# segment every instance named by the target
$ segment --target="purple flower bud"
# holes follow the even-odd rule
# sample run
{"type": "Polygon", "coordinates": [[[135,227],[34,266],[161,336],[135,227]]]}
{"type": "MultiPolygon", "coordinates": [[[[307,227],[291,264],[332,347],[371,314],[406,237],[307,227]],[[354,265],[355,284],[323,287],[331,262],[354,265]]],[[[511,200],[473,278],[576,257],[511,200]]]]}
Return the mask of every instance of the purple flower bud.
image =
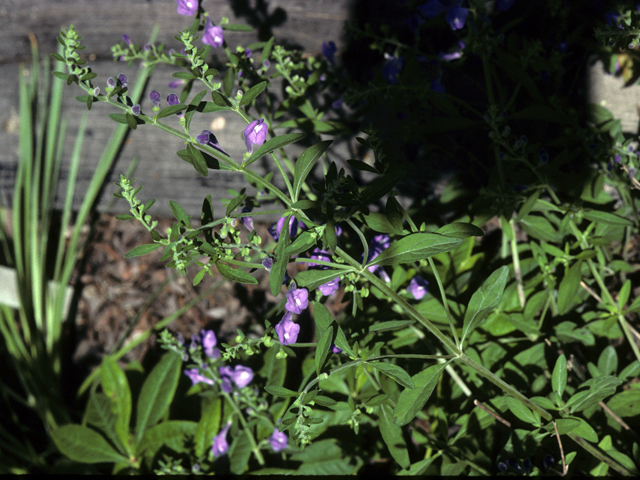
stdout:
{"type": "Polygon", "coordinates": [[[264,60],[263,63],[263,67],[264,69],[268,69],[270,65],[270,64],[269,60],[264,60]]]}
{"type": "Polygon", "coordinates": [[[620,163],[621,161],[621,155],[617,154],[616,154],[614,158],[615,163],[620,163]]]}
{"type": "Polygon", "coordinates": [[[273,265],[273,259],[269,258],[271,257],[267,257],[262,260],[262,264],[265,269],[269,271],[270,271],[273,265]]]}
{"type": "Polygon", "coordinates": [[[452,30],[460,30],[465,26],[468,14],[468,10],[466,8],[458,7],[451,7],[446,16],[446,20],[449,24],[452,30]]]}
{"type": "Polygon", "coordinates": [[[210,130],[204,130],[196,137],[196,141],[201,144],[210,146],[220,151],[226,155],[228,155],[227,152],[222,149],[219,145],[216,137],[210,130]]]}
{"type": "Polygon", "coordinates": [[[197,12],[198,8],[198,0],[177,0],[177,13],[181,15],[192,16],[197,12]]]}
{"type": "Polygon", "coordinates": [[[287,291],[285,308],[287,311],[299,314],[308,307],[308,292],[306,288],[294,288],[287,291]]]}
{"type": "Polygon", "coordinates": [[[167,98],[167,101],[168,105],[173,106],[171,105],[176,105],[180,104],[180,102],[178,96],[174,94],[170,94],[167,98]]]}
{"type": "Polygon", "coordinates": [[[153,45],[149,43],[148,43],[146,44],[145,44],[143,48],[147,52],[151,51],[153,45]]]}
{"type": "Polygon", "coordinates": [[[215,48],[222,46],[224,39],[223,34],[223,30],[221,26],[213,25],[210,19],[208,18],[204,29],[202,41],[206,44],[213,46],[215,48]]]}
{"type": "MultiPolygon", "coordinates": [[[[241,221],[242,221],[247,230],[252,231],[254,230],[253,218],[249,216],[244,216],[246,217],[241,217],[241,221]]],[[[246,207],[242,208],[242,212],[250,212],[250,209],[246,207]]]]}
{"type": "Polygon", "coordinates": [[[157,107],[160,105],[160,99],[161,97],[159,92],[155,90],[154,90],[149,94],[149,98],[154,106],[157,107]]]}
{"type": "Polygon", "coordinates": [[[117,77],[118,80],[122,86],[122,87],[126,87],[127,85],[127,76],[122,73],[120,73],[117,77]]]}
{"type": "Polygon", "coordinates": [[[332,108],[336,110],[341,108],[344,102],[344,98],[340,98],[332,102],[332,108]]]}
{"type": "Polygon", "coordinates": [[[100,89],[99,87],[95,87],[92,93],[93,93],[94,96],[98,96],[100,93],[100,89]]]}
{"type": "Polygon", "coordinates": [[[330,41],[328,42],[323,42],[322,47],[322,54],[332,66],[335,66],[335,60],[334,56],[337,51],[337,47],[334,41],[330,41]]]}
{"type": "Polygon", "coordinates": [[[288,447],[288,438],[284,432],[279,432],[277,428],[276,428],[271,436],[268,440],[274,452],[278,452],[288,447]]]}
{"type": "Polygon", "coordinates": [[[184,373],[192,380],[193,384],[194,385],[201,382],[211,385],[215,384],[213,380],[204,376],[200,374],[198,368],[188,370],[184,370],[184,373]]]}
{"type": "Polygon", "coordinates": [[[259,146],[265,142],[268,131],[268,127],[265,123],[263,119],[259,119],[252,122],[246,127],[243,133],[246,145],[249,153],[252,153],[254,145],[259,146]]]}
{"type": "Polygon", "coordinates": [[[333,342],[331,345],[331,349],[333,353],[338,354],[342,353],[343,350],[335,345],[333,342]]]}
{"type": "Polygon", "coordinates": [[[245,49],[245,54],[246,58],[251,58],[252,52],[249,48],[245,49]]]}
{"type": "Polygon", "coordinates": [[[321,292],[323,296],[329,296],[336,292],[339,288],[339,286],[340,280],[338,276],[334,279],[329,281],[324,284],[319,286],[318,288],[320,292],[321,292]]]}
{"type": "Polygon", "coordinates": [[[176,338],[177,342],[181,345],[183,345],[185,344],[185,340],[183,335],[181,335],[183,334],[179,332],[176,334],[176,338]]]}
{"type": "MultiPolygon", "coordinates": [[[[269,227],[269,232],[273,237],[275,241],[278,241],[279,239],[282,228],[286,219],[285,215],[278,220],[276,224],[269,227]]],[[[292,215],[289,224],[289,233],[291,238],[295,236],[297,233],[298,224],[298,220],[292,215]]]]}
{"type": "Polygon", "coordinates": [[[543,462],[543,464],[546,469],[548,469],[552,467],[555,463],[554,457],[550,454],[548,454],[544,457],[543,462]]]}
{"type": "Polygon", "coordinates": [[[417,275],[410,280],[407,290],[416,300],[422,299],[427,293],[429,284],[427,280],[417,275]]]}
{"type": "Polygon", "coordinates": [[[297,339],[300,329],[300,325],[293,322],[292,319],[292,312],[286,312],[282,319],[275,327],[276,332],[278,335],[279,340],[282,345],[289,345],[295,343],[297,339]]]}
{"type": "Polygon", "coordinates": [[[111,88],[115,88],[117,83],[116,84],[116,80],[112,77],[109,77],[107,80],[107,87],[111,88]]]}
{"type": "Polygon", "coordinates": [[[130,107],[130,113],[135,116],[138,116],[140,113],[140,105],[138,104],[136,104],[130,107]]]}
{"type": "Polygon", "coordinates": [[[123,34],[122,37],[123,41],[128,45],[131,46],[132,44],[132,42],[130,38],[127,34],[123,34]]]}
{"type": "MultiPolygon", "coordinates": [[[[205,351],[205,354],[210,358],[214,358],[216,352],[214,348],[217,343],[217,339],[213,330],[206,330],[202,329],[201,332],[202,341],[202,345],[205,351]]],[[[217,352],[217,353],[219,357],[219,352],[217,352]]]]}
{"type": "Polygon", "coordinates": [[[177,88],[185,83],[184,80],[180,80],[182,79],[178,80],[172,81],[167,84],[168,88],[172,88],[173,89],[177,88]]]}
{"type": "Polygon", "coordinates": [[[461,41],[459,41],[457,47],[452,51],[448,53],[441,52],[439,53],[439,57],[445,61],[450,61],[461,58],[462,56],[462,51],[465,47],[466,45],[461,41]]]}
{"type": "Polygon", "coordinates": [[[231,422],[228,422],[225,427],[221,430],[219,434],[214,437],[213,440],[212,450],[214,457],[218,457],[226,453],[229,447],[226,437],[231,424],[231,422]]]}

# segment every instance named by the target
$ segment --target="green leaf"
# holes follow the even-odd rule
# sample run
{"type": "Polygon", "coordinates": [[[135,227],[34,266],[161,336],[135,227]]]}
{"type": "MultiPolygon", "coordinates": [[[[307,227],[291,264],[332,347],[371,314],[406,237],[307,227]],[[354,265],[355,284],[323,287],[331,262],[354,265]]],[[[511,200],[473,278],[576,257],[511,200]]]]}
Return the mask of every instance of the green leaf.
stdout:
{"type": "Polygon", "coordinates": [[[616,388],[623,382],[612,376],[601,376],[589,380],[583,383],[582,387],[589,386],[588,390],[579,392],[573,395],[567,402],[564,408],[569,408],[570,414],[586,409],[597,404],[605,398],[615,393],[616,388]]]}
{"type": "Polygon", "coordinates": [[[192,164],[197,172],[202,176],[207,177],[208,175],[207,162],[206,162],[202,152],[198,149],[194,147],[190,142],[187,146],[187,151],[192,160],[192,164]]]}
{"type": "Polygon", "coordinates": [[[85,413],[83,424],[85,422],[95,427],[103,432],[122,453],[126,453],[117,436],[115,428],[117,416],[111,407],[111,400],[105,394],[93,392],[90,396],[85,413]]]}
{"type": "Polygon", "coordinates": [[[197,457],[202,457],[211,447],[212,439],[218,429],[220,422],[222,410],[222,402],[220,396],[206,401],[203,397],[203,402],[206,402],[203,408],[201,418],[197,426],[194,436],[194,450],[197,457]]]}
{"type": "Polygon", "coordinates": [[[297,475],[338,475],[340,476],[353,475],[359,470],[362,464],[362,460],[349,454],[347,450],[343,450],[340,446],[339,440],[335,438],[332,438],[315,441],[304,449],[291,455],[290,460],[294,465],[299,464],[297,475]]]}
{"type": "Polygon", "coordinates": [[[332,143],[331,139],[326,141],[322,141],[308,148],[303,152],[295,163],[293,185],[293,200],[297,200],[299,193],[306,178],[313,168],[320,157],[328,148],[332,143]]]}
{"type": "Polygon", "coordinates": [[[414,388],[414,383],[411,377],[404,369],[397,365],[389,363],[381,362],[366,362],[366,365],[373,367],[378,370],[395,380],[399,384],[410,389],[414,388]]]}
{"type": "Polygon", "coordinates": [[[185,80],[193,80],[198,78],[190,72],[183,71],[180,71],[172,74],[172,77],[185,80]]]}
{"type": "Polygon", "coordinates": [[[385,208],[385,212],[389,222],[394,230],[394,233],[402,234],[403,230],[404,209],[402,207],[394,196],[388,196],[385,208]]]}
{"type": "Polygon", "coordinates": [[[470,237],[483,236],[484,233],[482,229],[472,224],[468,223],[453,223],[444,226],[440,228],[434,232],[446,236],[464,239],[470,237]]]}
{"type": "Polygon", "coordinates": [[[252,450],[251,443],[248,436],[251,434],[249,430],[241,430],[240,434],[235,439],[231,445],[228,452],[231,474],[240,475],[246,471],[252,450]]]}
{"type": "Polygon", "coordinates": [[[226,278],[233,281],[245,284],[250,284],[254,285],[259,282],[250,274],[240,269],[235,269],[227,265],[221,261],[216,262],[216,266],[220,274],[226,278]]]}
{"type": "Polygon", "coordinates": [[[161,244],[146,244],[140,245],[135,247],[127,252],[124,256],[126,258],[130,258],[138,256],[145,255],[161,247],[161,244]]]}
{"type": "Polygon", "coordinates": [[[627,279],[620,290],[618,298],[618,306],[620,310],[622,310],[627,302],[629,298],[631,289],[631,280],[627,279]]]}
{"type": "Polygon", "coordinates": [[[111,463],[128,462],[128,458],[119,454],[102,436],[90,428],[79,425],[70,424],[60,427],[52,432],[52,437],[55,444],[59,451],[72,460],[77,462],[86,463],[111,463]]]}
{"type": "Polygon", "coordinates": [[[374,324],[369,327],[369,332],[382,332],[398,330],[407,327],[411,325],[416,322],[413,320],[392,320],[374,324]]]}
{"type": "Polygon", "coordinates": [[[194,114],[199,109],[200,103],[204,97],[207,91],[203,90],[194,96],[190,103],[189,102],[188,107],[184,115],[185,127],[187,131],[190,129],[190,124],[194,114]]]}
{"type": "Polygon", "coordinates": [[[592,443],[598,442],[598,437],[595,431],[584,419],[576,417],[569,417],[567,418],[578,420],[580,423],[576,428],[572,429],[572,433],[592,443]]]}
{"type": "Polygon", "coordinates": [[[407,388],[401,392],[394,410],[394,421],[396,425],[401,426],[408,424],[421,411],[431,395],[435,387],[446,364],[437,364],[429,367],[413,376],[412,379],[415,387],[411,389],[407,388]]]}
{"type": "Polygon", "coordinates": [[[388,218],[387,215],[380,213],[376,212],[372,212],[369,214],[364,216],[364,220],[367,226],[376,232],[392,234],[397,234],[402,233],[397,231],[388,218]]]}
{"type": "Polygon", "coordinates": [[[248,105],[252,101],[259,95],[263,92],[267,85],[267,81],[264,81],[250,88],[243,96],[241,101],[239,105],[242,106],[248,105]]]}
{"type": "Polygon", "coordinates": [[[534,412],[521,402],[512,397],[508,396],[505,399],[507,405],[510,411],[520,420],[535,426],[540,426],[540,415],[536,412],[534,412]]]}
{"type": "Polygon", "coordinates": [[[110,114],[109,115],[110,118],[118,123],[128,125],[126,114],[112,114],[114,113],[110,114]]]}
{"type": "Polygon", "coordinates": [[[289,258],[285,251],[290,244],[290,234],[289,227],[291,216],[291,214],[285,218],[283,226],[281,229],[278,243],[274,251],[276,258],[276,260],[271,269],[270,274],[270,290],[273,296],[277,296],[281,290],[284,279],[289,258]]]}
{"type": "Polygon", "coordinates": [[[516,217],[515,222],[519,222],[532,211],[540,195],[541,191],[540,189],[536,189],[533,194],[529,196],[520,209],[516,217]]]}
{"type": "Polygon", "coordinates": [[[141,389],[137,404],[136,417],[136,443],[139,444],[146,430],[161,420],[168,410],[176,391],[180,375],[182,363],[182,358],[176,352],[166,352],[147,377],[141,389]]]}
{"type": "Polygon", "coordinates": [[[485,319],[487,315],[497,307],[500,303],[509,274],[508,266],[503,266],[491,274],[489,278],[484,283],[472,296],[465,314],[461,342],[464,342],[465,338],[485,319]]]}
{"type": "Polygon", "coordinates": [[[634,389],[623,391],[615,395],[607,402],[607,406],[617,415],[621,417],[634,417],[640,414],[640,389],[634,387],[634,389]]]}
{"type": "Polygon", "coordinates": [[[552,375],[552,387],[553,391],[557,393],[560,398],[562,397],[566,386],[567,380],[567,363],[565,355],[561,354],[558,358],[555,365],[552,375]]]}
{"type": "Polygon", "coordinates": [[[317,343],[316,351],[314,359],[315,361],[315,366],[317,375],[320,375],[325,362],[330,352],[331,345],[333,336],[333,328],[334,327],[330,326],[326,329],[325,329],[317,343]]]}
{"type": "Polygon", "coordinates": [[[583,216],[588,220],[598,223],[617,226],[632,226],[633,222],[628,219],[612,213],[595,210],[583,212],[583,216]]]}
{"type": "Polygon", "coordinates": [[[197,423],[192,421],[172,420],[168,420],[149,429],[147,429],[140,443],[139,448],[140,453],[144,452],[148,455],[156,452],[164,445],[178,453],[186,453],[190,446],[188,439],[195,435],[197,428],[197,423]]]}
{"type": "Polygon", "coordinates": [[[293,397],[298,397],[299,393],[288,389],[284,387],[275,385],[268,385],[270,386],[265,386],[265,390],[273,396],[286,398],[293,397]]]}
{"type": "Polygon", "coordinates": [[[247,194],[240,194],[230,201],[227,207],[226,212],[226,216],[230,216],[237,207],[247,198],[247,194]]]}
{"type": "Polygon", "coordinates": [[[309,231],[304,231],[296,237],[295,241],[283,251],[285,255],[290,256],[297,255],[308,250],[315,245],[317,241],[315,235],[309,231]]]}
{"type": "Polygon", "coordinates": [[[218,91],[212,91],[211,96],[212,94],[212,99],[214,104],[220,107],[227,108],[227,107],[231,107],[232,105],[231,101],[224,95],[218,91]]]}
{"type": "Polygon", "coordinates": [[[178,221],[183,223],[185,226],[190,227],[190,217],[186,213],[182,207],[176,202],[172,200],[169,201],[171,210],[174,216],[178,221]]]}
{"type": "Polygon", "coordinates": [[[259,147],[245,162],[245,167],[260,159],[261,157],[285,146],[300,140],[307,135],[303,133],[290,133],[272,138],[259,147]]]}
{"type": "Polygon", "coordinates": [[[115,429],[119,439],[124,447],[130,449],[129,430],[129,426],[132,410],[132,401],[130,388],[125,373],[117,364],[116,360],[111,356],[108,355],[103,358],[103,362],[101,366],[101,380],[102,388],[107,397],[111,400],[112,406],[117,414],[115,429]]]}
{"type": "Polygon", "coordinates": [[[462,243],[462,239],[458,238],[449,237],[434,233],[415,233],[404,237],[399,240],[394,242],[367,265],[394,265],[422,260],[437,254],[453,250],[462,243]]]}
{"type": "Polygon", "coordinates": [[[337,247],[337,236],[335,230],[335,224],[333,219],[328,219],[323,232],[323,240],[325,244],[330,250],[335,251],[337,247]]]}
{"type": "Polygon", "coordinates": [[[319,286],[349,272],[351,270],[339,270],[335,269],[320,270],[314,269],[300,272],[296,274],[295,279],[298,287],[304,287],[309,290],[313,290],[319,286]]]}
{"type": "Polygon", "coordinates": [[[558,291],[558,310],[561,315],[568,313],[571,309],[574,306],[579,302],[579,298],[577,298],[578,291],[580,287],[580,282],[582,277],[581,273],[582,261],[578,261],[569,268],[561,282],[558,291]]]}
{"type": "Polygon", "coordinates": [[[361,201],[362,205],[367,205],[378,200],[388,193],[405,175],[406,171],[404,169],[396,167],[394,170],[392,170],[377,178],[361,192],[361,201]]]}
{"type": "Polygon", "coordinates": [[[317,404],[323,406],[329,407],[337,405],[337,401],[329,397],[324,396],[320,395],[317,395],[314,399],[313,401],[317,404]]]}
{"type": "Polygon", "coordinates": [[[223,30],[232,31],[247,32],[251,32],[254,30],[251,26],[242,24],[224,24],[220,26],[222,26],[223,30]]]}
{"type": "Polygon", "coordinates": [[[618,364],[618,359],[617,354],[615,349],[612,345],[608,345],[602,352],[599,357],[598,362],[598,370],[604,375],[615,375],[617,370],[618,364]]]}
{"type": "Polygon", "coordinates": [[[393,417],[391,409],[386,403],[379,406],[379,421],[378,425],[383,439],[391,455],[402,468],[406,469],[410,467],[410,462],[406,443],[403,437],[402,429],[393,422],[393,417]]]}
{"type": "Polygon", "coordinates": [[[125,119],[127,124],[132,130],[136,130],[138,122],[136,117],[129,113],[125,113],[125,119]]]}
{"type": "Polygon", "coordinates": [[[224,75],[222,85],[222,89],[224,93],[227,97],[230,97],[232,93],[236,77],[236,73],[234,67],[228,67],[224,75]]]}
{"type": "Polygon", "coordinates": [[[171,105],[159,111],[157,115],[157,119],[163,118],[171,115],[176,114],[181,111],[188,109],[188,105],[171,105]]]}

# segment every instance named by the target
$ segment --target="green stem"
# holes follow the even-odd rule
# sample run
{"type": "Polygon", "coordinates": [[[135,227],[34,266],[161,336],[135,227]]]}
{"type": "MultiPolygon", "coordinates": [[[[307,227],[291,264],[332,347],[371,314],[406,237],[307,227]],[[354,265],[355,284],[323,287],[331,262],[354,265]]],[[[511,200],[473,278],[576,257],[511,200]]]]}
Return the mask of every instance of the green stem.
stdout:
{"type": "Polygon", "coordinates": [[[454,339],[456,346],[460,349],[461,345],[456,331],[454,320],[450,312],[446,295],[445,290],[434,262],[431,256],[430,258],[429,256],[428,261],[431,268],[434,276],[438,284],[442,299],[443,303],[447,316],[449,322],[450,330],[454,339]]]}
{"type": "Polygon", "coordinates": [[[246,421],[242,413],[238,407],[228,393],[221,390],[221,393],[226,399],[238,416],[243,428],[243,431],[247,436],[251,444],[254,455],[261,466],[266,464],[263,456],[258,447],[253,434],[248,426],[246,421]]]}

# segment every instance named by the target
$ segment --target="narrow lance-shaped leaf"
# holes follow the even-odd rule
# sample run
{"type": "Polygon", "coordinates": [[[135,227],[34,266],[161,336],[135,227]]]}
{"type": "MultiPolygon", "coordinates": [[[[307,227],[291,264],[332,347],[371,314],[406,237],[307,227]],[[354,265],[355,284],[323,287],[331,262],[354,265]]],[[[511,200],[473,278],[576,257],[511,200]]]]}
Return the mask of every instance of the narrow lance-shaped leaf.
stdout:
{"type": "Polygon", "coordinates": [[[117,412],[116,427],[116,432],[123,445],[128,449],[130,448],[129,435],[129,424],[131,416],[132,406],[131,391],[125,374],[122,369],[118,366],[115,359],[110,356],[105,356],[102,364],[101,373],[101,381],[103,390],[110,399],[117,412]]]}
{"type": "Polygon", "coordinates": [[[454,250],[464,239],[441,235],[433,233],[416,233],[404,237],[399,240],[394,242],[386,249],[379,254],[369,265],[394,265],[422,260],[439,253],[454,250]]]}
{"type": "Polygon", "coordinates": [[[484,320],[489,313],[499,305],[507,282],[509,272],[508,267],[504,266],[491,274],[489,278],[485,281],[481,288],[476,291],[471,298],[465,315],[461,342],[484,320]]]}
{"type": "Polygon", "coordinates": [[[319,376],[325,363],[330,351],[333,334],[333,327],[329,326],[323,333],[319,340],[318,340],[315,357],[315,364],[316,372],[319,376]]]}
{"type": "Polygon", "coordinates": [[[400,394],[394,410],[394,421],[399,427],[408,424],[424,406],[431,395],[446,364],[438,364],[429,367],[413,376],[412,380],[415,386],[411,389],[407,388],[400,394]]]}
{"type": "Polygon", "coordinates": [[[410,467],[410,462],[406,443],[403,437],[402,429],[393,422],[392,412],[390,407],[386,403],[379,406],[379,428],[383,439],[391,455],[402,468],[406,469],[410,467]]]}
{"type": "Polygon", "coordinates": [[[247,105],[263,92],[267,85],[266,80],[250,88],[243,96],[239,106],[243,106],[247,105]]]}
{"type": "Polygon", "coordinates": [[[558,358],[555,365],[552,375],[552,388],[559,396],[561,398],[564,392],[566,386],[567,378],[567,363],[565,355],[561,354],[558,358]]]}
{"type": "Polygon", "coordinates": [[[86,463],[114,463],[127,462],[128,458],[120,454],[98,433],[91,429],[80,425],[69,424],[61,427],[52,432],[52,437],[55,444],[59,451],[72,460],[77,462],[86,463]]]}
{"type": "Polygon", "coordinates": [[[386,375],[394,379],[398,383],[406,388],[414,388],[414,383],[412,379],[409,375],[404,369],[397,365],[383,362],[367,362],[366,364],[380,371],[386,375]]]}
{"type": "Polygon", "coordinates": [[[315,165],[319,157],[325,152],[332,142],[329,140],[320,142],[306,149],[299,157],[295,164],[293,184],[293,197],[294,201],[297,200],[299,193],[306,178],[315,165]]]}
{"type": "Polygon", "coordinates": [[[300,140],[307,135],[303,133],[289,133],[291,134],[280,135],[269,140],[259,147],[249,158],[245,163],[245,167],[260,159],[261,157],[285,146],[300,140]]]}

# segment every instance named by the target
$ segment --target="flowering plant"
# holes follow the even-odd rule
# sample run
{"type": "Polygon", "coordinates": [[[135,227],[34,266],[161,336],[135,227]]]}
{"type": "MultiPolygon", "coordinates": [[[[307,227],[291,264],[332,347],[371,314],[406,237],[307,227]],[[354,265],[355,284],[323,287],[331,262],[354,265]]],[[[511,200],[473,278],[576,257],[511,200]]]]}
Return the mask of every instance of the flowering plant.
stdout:
{"type": "Polygon", "coordinates": [[[183,140],[187,146],[176,154],[205,177],[211,169],[241,173],[252,188],[229,198],[223,217],[215,218],[211,197],[205,197],[198,227],[176,201],[169,203],[176,220],[166,234],[159,232],[132,179],[121,176],[119,196],[129,202],[131,214],[118,218],[139,220],[150,232],[151,242],[128,251],[128,258],[163,248],[163,261],[182,272],[195,267],[194,285],[215,269],[230,281],[256,285],[258,272],[268,272],[270,292],[279,302],[258,336],[239,331],[233,342],[219,344],[210,330],[188,343],[165,330],[160,340],[168,351],[141,385],[134,429],[130,428],[132,396],[124,372],[107,356],[100,370],[101,393],[92,393],[84,420],[104,433],[79,425],[64,425],[53,433],[62,453],[81,462],[113,462],[115,471],[144,469],[162,472],[302,473],[351,474],[384,457],[392,472],[454,474],[526,471],[538,474],[550,469],[637,474],[638,443],[612,440],[625,424],[620,417],[640,414],[636,407],[624,407],[628,395],[615,391],[640,373],[640,355],[629,318],[640,309],[640,297],[631,298],[631,264],[622,245],[640,225],[634,166],[638,157],[606,111],[598,107],[588,126],[543,85],[562,82],[562,52],[516,29],[528,7],[509,2],[433,0],[413,8],[407,20],[415,46],[400,40],[390,28],[353,27],[348,31],[379,53],[380,69],[369,84],[354,83],[343,93],[346,104],[361,107],[351,119],[360,120],[375,97],[375,108],[408,120],[409,128],[383,139],[375,128],[364,128],[358,155],[342,167],[330,160],[332,141],[323,138],[349,132],[348,122],[330,121],[327,112],[342,102],[322,102],[321,92],[343,86],[336,44],[323,44],[324,58],[304,57],[269,40],[231,49],[223,33],[249,30],[222,18],[217,26],[197,2],[178,1],[178,13],[196,16],[191,26],[180,33],[181,53],[164,54],[161,46],[142,49],[125,41],[113,49],[115,58],[176,65],[175,78],[185,81],[184,92],[161,109],[159,92],[150,92],[150,108],[131,99],[124,75],[110,78],[104,94],[93,83],[96,76],[78,55],[79,37],[73,26],[59,36],[67,71],[56,74],[84,90],[83,103],[105,103],[121,111],[109,117],[135,130],[156,127],[183,140]],[[408,208],[396,190],[409,168],[409,146],[417,144],[412,161],[427,161],[431,153],[477,161],[482,190],[448,187],[436,202],[438,216],[427,212],[421,196],[408,208]],[[232,158],[211,131],[191,131],[192,118],[214,112],[238,115],[247,125],[238,135],[248,147],[242,158],[232,158]],[[191,379],[190,394],[199,394],[199,417],[195,420],[167,419],[181,377],[191,379]],[[448,90],[447,75],[459,63],[472,66],[464,91],[448,90]],[[257,235],[252,219],[279,215],[270,240],[257,235]],[[577,176],[562,175],[578,152],[592,159],[577,176]],[[496,248],[478,242],[492,217],[501,245],[496,248]],[[205,59],[214,48],[227,56],[224,73],[210,67],[205,59]],[[340,289],[348,309],[333,313],[326,300],[340,289]],[[558,138],[539,120],[558,122],[574,136],[558,138]],[[261,176],[251,165],[266,156],[273,171],[261,176]],[[304,140],[306,148],[294,161],[284,151],[304,140]],[[432,43],[431,31],[446,32],[446,47],[432,43]],[[590,348],[586,369],[579,369],[577,353],[590,348]],[[281,80],[285,99],[270,95],[281,80]],[[625,346],[597,348],[615,338],[625,346]],[[318,163],[323,175],[312,175],[318,163]]]}

